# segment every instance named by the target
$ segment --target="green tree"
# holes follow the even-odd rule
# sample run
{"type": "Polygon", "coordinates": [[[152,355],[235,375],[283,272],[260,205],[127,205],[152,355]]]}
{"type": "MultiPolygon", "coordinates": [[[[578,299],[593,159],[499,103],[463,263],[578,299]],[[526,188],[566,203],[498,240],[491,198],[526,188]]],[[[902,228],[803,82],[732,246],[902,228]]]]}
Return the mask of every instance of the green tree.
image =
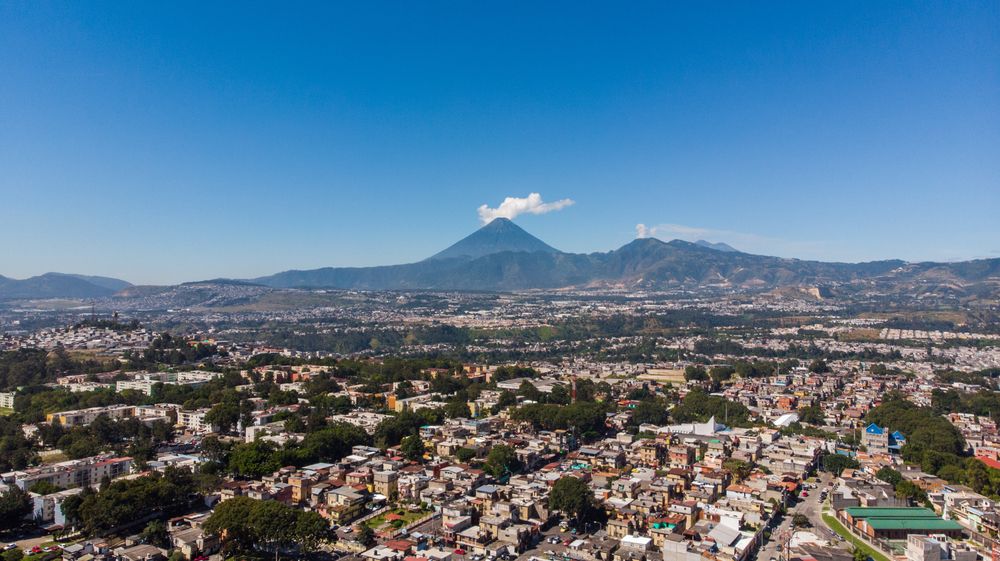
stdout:
{"type": "Polygon", "coordinates": [[[547,401],[551,403],[566,405],[570,403],[571,397],[569,392],[565,385],[561,384],[554,384],[548,396],[547,401]]]}
{"type": "Polygon", "coordinates": [[[742,482],[750,475],[752,468],[750,464],[745,461],[731,459],[723,462],[723,467],[731,473],[737,482],[742,482]]]}
{"type": "Polygon", "coordinates": [[[906,499],[915,503],[920,504],[925,503],[928,498],[926,492],[914,483],[913,482],[903,480],[895,486],[895,492],[897,497],[906,499]]]}
{"type": "Polygon", "coordinates": [[[542,401],[542,394],[540,390],[527,379],[522,381],[518,389],[517,394],[528,400],[538,402],[542,401]]]}
{"type": "Polygon", "coordinates": [[[249,443],[240,444],[234,447],[229,456],[229,470],[238,477],[253,478],[259,478],[277,471],[281,466],[275,447],[266,441],[259,440],[249,443]]]}
{"type": "Polygon", "coordinates": [[[252,549],[255,535],[250,521],[256,501],[248,497],[234,497],[217,505],[203,526],[204,531],[219,537],[222,541],[223,548],[225,552],[248,551],[252,549]]]}
{"type": "Polygon", "coordinates": [[[515,450],[511,447],[506,445],[497,445],[492,448],[487,456],[484,466],[484,470],[497,478],[501,478],[504,474],[513,473],[520,469],[520,462],[517,457],[515,450]]]}
{"type": "Polygon", "coordinates": [[[833,453],[823,455],[820,464],[822,470],[838,476],[845,469],[856,469],[861,465],[854,459],[844,455],[833,453]]]}
{"type": "Polygon", "coordinates": [[[463,463],[467,463],[476,457],[476,451],[470,448],[462,447],[457,450],[455,454],[459,462],[463,463]]]}
{"type": "Polygon", "coordinates": [[[811,523],[806,515],[799,513],[793,515],[792,521],[792,525],[797,528],[801,528],[810,527],[811,523]]]}
{"type": "Polygon", "coordinates": [[[828,365],[824,360],[820,359],[814,359],[810,364],[809,368],[810,372],[817,373],[827,373],[831,371],[830,367],[828,365]]]}
{"type": "Polygon", "coordinates": [[[669,414],[666,407],[666,402],[659,400],[648,400],[639,402],[634,409],[631,410],[630,425],[637,427],[642,424],[663,425],[669,421],[669,414]]]}
{"type": "Polygon", "coordinates": [[[825,423],[825,417],[821,408],[815,404],[807,407],[802,408],[797,411],[800,422],[816,425],[821,425],[825,423]]]}
{"type": "Polygon", "coordinates": [[[550,493],[549,500],[549,508],[560,511],[573,518],[578,522],[582,522],[592,517],[595,513],[594,496],[588,485],[580,479],[572,476],[564,476],[555,483],[550,493]]]}
{"type": "Polygon", "coordinates": [[[31,513],[32,507],[32,502],[28,494],[15,485],[11,485],[4,493],[0,494],[0,530],[9,530],[20,525],[24,517],[31,513]]]}
{"type": "Polygon", "coordinates": [[[164,523],[160,520],[151,520],[144,528],[140,535],[143,542],[149,544],[165,549],[170,547],[170,536],[164,523]]]}
{"type": "Polygon", "coordinates": [[[685,368],[684,375],[686,381],[704,381],[710,379],[703,365],[689,365],[685,368]]]}
{"type": "Polygon", "coordinates": [[[375,543],[375,535],[374,531],[369,525],[361,524],[357,530],[357,541],[364,546],[368,547],[375,543]]]}
{"type": "Polygon", "coordinates": [[[426,450],[422,438],[418,435],[411,435],[403,439],[400,448],[403,456],[412,461],[422,461],[426,450]]]}
{"type": "Polygon", "coordinates": [[[268,548],[274,550],[275,560],[279,558],[279,551],[295,542],[295,528],[297,521],[297,510],[275,500],[266,500],[264,501],[255,501],[251,508],[250,519],[250,528],[253,536],[258,543],[267,544],[268,548]]]}
{"type": "Polygon", "coordinates": [[[445,414],[450,418],[469,418],[471,414],[468,404],[465,400],[452,400],[447,403],[444,408],[445,410],[445,414]]]}
{"type": "Polygon", "coordinates": [[[900,472],[888,466],[884,466],[876,473],[876,477],[881,480],[892,485],[894,487],[903,481],[903,478],[900,472]]]}

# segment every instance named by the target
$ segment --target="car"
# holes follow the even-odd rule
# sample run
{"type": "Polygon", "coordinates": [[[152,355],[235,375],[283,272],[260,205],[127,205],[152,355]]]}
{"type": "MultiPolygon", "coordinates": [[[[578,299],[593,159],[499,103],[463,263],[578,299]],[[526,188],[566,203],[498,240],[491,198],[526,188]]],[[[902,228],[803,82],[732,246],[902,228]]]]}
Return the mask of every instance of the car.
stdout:
{"type": "Polygon", "coordinates": [[[5,551],[17,548],[17,544],[15,543],[9,543],[4,547],[4,551],[5,551]]]}
{"type": "Polygon", "coordinates": [[[807,497],[809,496],[808,492],[804,491],[803,490],[802,495],[801,493],[802,497],[807,497]]]}
{"type": "Polygon", "coordinates": [[[461,549],[455,549],[454,552],[454,554],[459,555],[465,555],[465,550],[461,549]]]}

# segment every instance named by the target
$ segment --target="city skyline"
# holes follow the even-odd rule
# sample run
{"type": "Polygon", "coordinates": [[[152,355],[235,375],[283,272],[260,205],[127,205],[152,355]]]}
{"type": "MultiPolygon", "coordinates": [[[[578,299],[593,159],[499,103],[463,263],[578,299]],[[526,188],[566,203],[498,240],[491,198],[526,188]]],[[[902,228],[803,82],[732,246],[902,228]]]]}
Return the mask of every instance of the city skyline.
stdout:
{"type": "Polygon", "coordinates": [[[609,251],[641,236],[724,242],[749,253],[832,261],[891,259],[948,261],[1000,257],[1000,107],[1000,72],[993,62],[1000,51],[1000,8],[986,3],[942,6],[730,6],[720,13],[658,5],[636,5],[610,13],[596,5],[449,9],[438,3],[405,10],[322,6],[290,16],[253,4],[237,14],[220,6],[158,6],[1,5],[0,15],[0,197],[0,235],[10,242],[0,274],[19,279],[51,271],[114,276],[144,285],[221,277],[250,278],[295,268],[384,265],[422,260],[471,232],[491,216],[505,216],[563,252],[609,251]]]}

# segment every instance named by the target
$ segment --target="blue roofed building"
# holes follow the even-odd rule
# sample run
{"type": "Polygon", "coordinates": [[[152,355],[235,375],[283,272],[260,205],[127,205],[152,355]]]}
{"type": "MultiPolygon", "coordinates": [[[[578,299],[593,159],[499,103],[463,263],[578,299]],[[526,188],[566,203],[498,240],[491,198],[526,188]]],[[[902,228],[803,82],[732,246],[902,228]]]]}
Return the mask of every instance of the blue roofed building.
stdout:
{"type": "Polygon", "coordinates": [[[906,441],[905,436],[898,431],[890,432],[888,428],[880,427],[875,423],[871,423],[865,429],[862,435],[862,443],[869,454],[899,454],[902,447],[906,441]]]}

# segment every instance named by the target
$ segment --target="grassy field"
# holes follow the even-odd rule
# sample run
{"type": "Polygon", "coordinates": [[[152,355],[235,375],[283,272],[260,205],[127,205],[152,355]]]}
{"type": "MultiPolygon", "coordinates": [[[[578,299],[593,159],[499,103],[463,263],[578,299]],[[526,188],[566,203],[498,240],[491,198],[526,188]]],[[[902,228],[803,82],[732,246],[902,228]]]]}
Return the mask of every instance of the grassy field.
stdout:
{"type": "Polygon", "coordinates": [[[876,561],[890,561],[890,559],[883,554],[869,546],[864,542],[858,539],[852,534],[838,521],[832,516],[824,511],[822,517],[825,523],[836,533],[849,542],[863,551],[876,561]]]}
{"type": "Polygon", "coordinates": [[[11,414],[15,411],[14,410],[10,408],[0,407],[0,416],[6,416],[11,414]]]}

